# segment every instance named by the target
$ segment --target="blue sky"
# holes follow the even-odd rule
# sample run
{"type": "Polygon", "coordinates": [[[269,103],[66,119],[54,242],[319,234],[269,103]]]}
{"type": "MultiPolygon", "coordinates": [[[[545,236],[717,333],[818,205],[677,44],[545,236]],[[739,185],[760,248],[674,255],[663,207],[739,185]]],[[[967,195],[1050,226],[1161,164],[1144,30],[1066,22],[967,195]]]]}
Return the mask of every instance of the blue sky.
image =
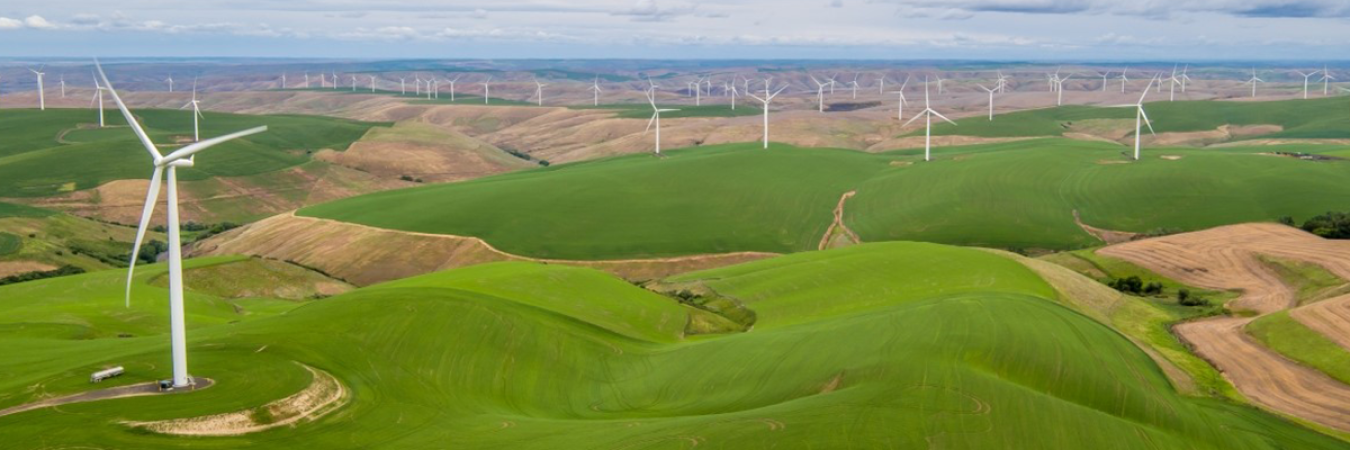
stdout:
{"type": "Polygon", "coordinates": [[[198,1],[134,0],[99,2],[80,0],[8,1],[0,7],[0,57],[211,56],[409,58],[727,58],[1113,60],[1341,60],[1350,54],[1350,0],[729,0],[713,1],[631,0],[366,1],[348,0],[202,0],[198,1]]]}

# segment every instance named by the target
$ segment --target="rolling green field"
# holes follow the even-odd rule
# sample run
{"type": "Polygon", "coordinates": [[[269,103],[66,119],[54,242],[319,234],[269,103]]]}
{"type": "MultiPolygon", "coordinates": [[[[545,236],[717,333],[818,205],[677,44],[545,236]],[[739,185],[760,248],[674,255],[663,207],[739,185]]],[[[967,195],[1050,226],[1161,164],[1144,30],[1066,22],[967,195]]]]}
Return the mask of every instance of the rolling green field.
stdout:
{"type": "MultiPolygon", "coordinates": [[[[801,254],[676,277],[671,282],[700,283],[759,312],[759,323],[749,332],[682,338],[688,307],[598,271],[554,265],[498,263],[390,282],[321,301],[240,304],[199,293],[188,294],[190,356],[194,374],[218,380],[211,389],[180,396],[128,398],[32,411],[0,418],[8,448],[355,448],[783,448],[1175,448],[1202,449],[1346,448],[1347,444],[1251,408],[1222,401],[1180,397],[1149,358],[1117,333],[1054,302],[1054,290],[1026,267],[992,253],[927,244],[888,243],[801,254]],[[123,423],[246,410],[300,390],[310,378],[295,361],[330,372],[352,391],[351,403],[316,422],[237,437],[175,439],[130,428],[123,423]]],[[[140,273],[131,310],[121,307],[120,272],[106,272],[0,287],[0,344],[11,350],[0,354],[0,409],[41,396],[87,390],[87,373],[109,364],[125,365],[129,374],[108,383],[125,385],[168,373],[163,290],[142,284],[165,269],[155,264],[140,273]]],[[[238,259],[194,260],[189,267],[230,263],[238,259]]]]}
{"type": "MultiPolygon", "coordinates": [[[[1240,137],[1235,139],[1272,138],[1298,138],[1309,139],[1350,138],[1350,100],[1343,98],[1326,98],[1320,99],[1259,102],[1186,101],[1145,103],[1145,107],[1157,133],[1213,130],[1223,125],[1280,125],[1284,130],[1264,135],[1240,137]]],[[[957,121],[957,125],[935,123],[932,130],[933,135],[957,135],[991,137],[1025,137],[1060,136],[1069,129],[1066,125],[1079,121],[1094,119],[1135,119],[1134,108],[1104,108],[1084,106],[1064,106],[1060,107],[1015,112],[997,115],[992,122],[983,117],[968,118],[957,121]]],[[[909,135],[922,135],[925,130],[919,129],[909,135]]]]}
{"type": "Polygon", "coordinates": [[[748,251],[793,252],[814,249],[832,220],[832,211],[842,193],[857,190],[845,209],[845,222],[866,241],[910,240],[1019,249],[1075,249],[1099,243],[1076,224],[1072,213],[1077,210],[1087,225],[1123,231],[1194,230],[1235,223],[1274,220],[1284,216],[1303,218],[1342,208],[1350,191],[1350,163],[1309,161],[1260,155],[1275,150],[1316,153],[1345,151],[1345,146],[1313,145],[1211,149],[1149,148],[1143,161],[1124,164],[1123,146],[1065,139],[1042,139],[1007,143],[937,149],[935,162],[919,162],[920,149],[879,154],[773,145],[767,152],[755,144],[720,145],[667,152],[665,158],[635,155],[557,166],[458,183],[378,193],[305,208],[299,214],[399,230],[480,237],[505,252],[538,257],[591,260],[748,251]]]}
{"type": "MultiPolygon", "coordinates": [[[[28,110],[5,110],[0,125],[0,175],[0,197],[39,197],[92,188],[110,181],[122,179],[148,179],[150,172],[148,155],[115,109],[107,110],[108,128],[97,129],[97,112],[83,109],[51,109],[46,111],[28,110]]],[[[344,150],[373,127],[387,125],[321,117],[282,115],[253,116],[206,112],[201,125],[201,137],[206,138],[263,125],[270,127],[268,132],[223,144],[199,155],[197,167],[180,171],[181,180],[200,180],[215,177],[236,177],[272,172],[298,165],[310,160],[310,153],[322,149],[344,150]]],[[[134,110],[153,141],[162,146],[161,153],[171,151],[177,139],[192,138],[192,118],[189,112],[169,110],[134,110]]]]}

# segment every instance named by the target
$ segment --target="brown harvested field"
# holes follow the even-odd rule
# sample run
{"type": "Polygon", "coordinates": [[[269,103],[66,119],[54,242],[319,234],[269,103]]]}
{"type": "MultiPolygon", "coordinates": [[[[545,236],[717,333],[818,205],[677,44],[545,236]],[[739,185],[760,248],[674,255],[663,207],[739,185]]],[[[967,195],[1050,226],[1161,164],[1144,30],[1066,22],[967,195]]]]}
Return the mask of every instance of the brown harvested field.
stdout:
{"type": "Polygon", "coordinates": [[[51,265],[33,261],[0,261],[0,278],[23,273],[41,271],[48,271],[57,269],[57,267],[51,265]]]}
{"type": "Polygon", "coordinates": [[[478,238],[403,232],[334,221],[283,214],[266,219],[214,237],[195,245],[189,252],[191,256],[220,255],[247,255],[288,261],[314,268],[358,286],[362,286],[470,265],[501,261],[527,261],[588,267],[609,272],[626,279],[639,280],[655,279],[686,272],[730,265],[776,256],[768,253],[737,253],[640,260],[576,261],[527,258],[502,252],[478,238]]]}
{"type": "Polygon", "coordinates": [[[503,150],[458,132],[422,122],[407,121],[398,123],[391,128],[375,128],[344,152],[324,151],[316,155],[316,159],[373,174],[383,178],[394,179],[406,176],[430,182],[461,181],[536,166],[532,163],[510,155],[503,150]]]}
{"type": "MultiPolygon", "coordinates": [[[[1316,264],[1343,278],[1350,279],[1350,242],[1325,240],[1297,229],[1275,224],[1246,224],[1120,244],[1098,250],[1099,254],[1129,261],[1181,282],[1210,289],[1241,290],[1243,295],[1229,304],[1229,309],[1265,315],[1296,306],[1296,293],[1256,256],[1261,255],[1316,264]]],[[[1246,334],[1242,329],[1256,317],[1223,317],[1181,324],[1173,330],[1199,354],[1218,367],[1240,392],[1261,406],[1350,432],[1350,387],[1314,370],[1298,364],[1261,346],[1246,334]]],[[[1350,314],[1346,304],[1350,298],[1341,297],[1294,310],[1291,315],[1344,346],[1350,341],[1350,314]]]]}
{"type": "Polygon", "coordinates": [[[1074,209],[1073,214],[1076,224],[1087,233],[1108,244],[1115,244],[1129,242],[1138,238],[1140,234],[1136,233],[1110,230],[1094,227],[1082,222],[1081,217],[1078,211],[1074,209]]]}

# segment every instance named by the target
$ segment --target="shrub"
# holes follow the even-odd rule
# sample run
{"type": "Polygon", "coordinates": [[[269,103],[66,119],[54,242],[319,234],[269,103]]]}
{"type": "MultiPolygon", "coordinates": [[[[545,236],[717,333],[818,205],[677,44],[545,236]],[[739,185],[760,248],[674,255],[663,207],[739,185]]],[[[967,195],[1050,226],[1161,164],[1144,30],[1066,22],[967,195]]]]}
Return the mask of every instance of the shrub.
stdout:
{"type": "Polygon", "coordinates": [[[1136,294],[1141,294],[1143,291],[1143,281],[1137,276],[1131,276],[1129,277],[1120,279],[1116,279],[1107,284],[1109,286],[1121,292],[1136,294]]]}

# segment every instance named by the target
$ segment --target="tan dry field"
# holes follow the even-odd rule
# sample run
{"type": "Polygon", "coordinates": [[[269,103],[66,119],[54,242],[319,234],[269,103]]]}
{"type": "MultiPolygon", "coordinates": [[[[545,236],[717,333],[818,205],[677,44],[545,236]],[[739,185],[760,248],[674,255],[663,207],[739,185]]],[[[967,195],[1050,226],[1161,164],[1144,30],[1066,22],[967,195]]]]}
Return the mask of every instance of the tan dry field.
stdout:
{"type": "MultiPolygon", "coordinates": [[[[1229,304],[1231,310],[1263,315],[1295,307],[1296,292],[1256,257],[1261,255],[1316,264],[1345,279],[1350,279],[1350,242],[1325,240],[1296,229],[1274,224],[1246,224],[1119,244],[1099,250],[1099,254],[1129,261],[1181,282],[1208,289],[1239,290],[1244,294],[1229,304]]],[[[1318,371],[1298,364],[1262,346],[1242,331],[1255,317],[1221,317],[1180,324],[1174,331],[1201,356],[1218,367],[1240,392],[1256,403],[1270,409],[1344,431],[1350,431],[1350,388],[1318,371]]],[[[1346,296],[1296,309],[1291,313],[1297,320],[1345,346],[1350,335],[1346,296]]]]}
{"type": "Polygon", "coordinates": [[[501,261],[526,261],[587,267],[605,271],[630,280],[650,280],[685,272],[731,265],[776,256],[775,254],[751,252],[650,259],[590,261],[553,260],[529,258],[502,252],[478,238],[402,232],[328,220],[281,214],[216,236],[194,245],[189,251],[189,256],[228,255],[247,255],[288,261],[311,267],[358,286],[362,286],[470,265],[501,261]]]}
{"type": "Polygon", "coordinates": [[[39,271],[48,271],[57,269],[57,267],[51,265],[33,261],[21,261],[0,261],[0,278],[23,273],[39,271]]]}

